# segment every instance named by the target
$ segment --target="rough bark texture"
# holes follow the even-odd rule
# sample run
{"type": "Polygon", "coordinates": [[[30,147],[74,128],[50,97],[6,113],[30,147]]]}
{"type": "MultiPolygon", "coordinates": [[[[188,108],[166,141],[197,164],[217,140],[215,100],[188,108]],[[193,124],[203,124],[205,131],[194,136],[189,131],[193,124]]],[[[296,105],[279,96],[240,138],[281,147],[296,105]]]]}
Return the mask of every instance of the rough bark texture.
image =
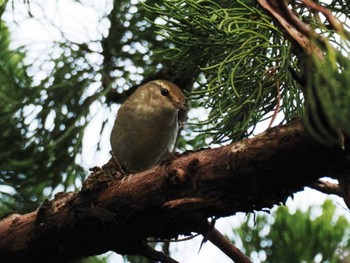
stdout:
{"type": "Polygon", "coordinates": [[[99,254],[111,250],[124,254],[141,254],[142,241],[149,237],[171,238],[196,232],[203,233],[203,228],[208,217],[221,217],[233,215],[237,212],[249,212],[271,207],[282,202],[319,178],[326,175],[335,177],[342,168],[344,162],[343,153],[339,148],[329,148],[314,141],[305,131],[301,121],[293,121],[287,125],[271,129],[258,136],[215,149],[207,149],[196,152],[188,152],[147,171],[133,175],[122,177],[115,171],[112,161],[101,169],[92,173],[79,193],[60,193],[51,201],[45,202],[38,211],[23,215],[13,214],[0,221],[0,262],[18,262],[23,260],[31,262],[60,262],[85,256],[99,254]]]}

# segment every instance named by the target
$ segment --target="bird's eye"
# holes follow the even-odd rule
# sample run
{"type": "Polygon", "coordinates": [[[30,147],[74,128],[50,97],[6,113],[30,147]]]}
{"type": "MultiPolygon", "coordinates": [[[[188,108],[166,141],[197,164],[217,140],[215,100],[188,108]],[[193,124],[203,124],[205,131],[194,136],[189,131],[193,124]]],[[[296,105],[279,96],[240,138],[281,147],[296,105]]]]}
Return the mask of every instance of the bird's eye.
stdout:
{"type": "Polygon", "coordinates": [[[169,90],[168,89],[162,88],[161,91],[161,95],[166,96],[169,94],[169,90]]]}

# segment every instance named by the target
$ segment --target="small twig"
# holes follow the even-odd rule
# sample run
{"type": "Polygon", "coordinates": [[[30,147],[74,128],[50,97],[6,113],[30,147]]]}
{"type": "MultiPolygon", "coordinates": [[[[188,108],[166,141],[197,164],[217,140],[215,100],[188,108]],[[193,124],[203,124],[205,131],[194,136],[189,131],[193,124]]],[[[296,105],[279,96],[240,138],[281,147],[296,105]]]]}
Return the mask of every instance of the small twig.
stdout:
{"type": "Polygon", "coordinates": [[[166,263],[180,263],[162,252],[156,250],[145,243],[142,243],[140,248],[136,252],[137,255],[140,255],[157,262],[166,263]]]}
{"type": "MultiPolygon", "coordinates": [[[[268,126],[268,129],[272,127],[272,125],[276,118],[278,113],[280,110],[280,105],[281,97],[279,85],[279,81],[277,80],[274,82],[276,83],[277,93],[277,101],[276,110],[275,108],[274,113],[268,126]]],[[[278,67],[273,67],[269,68],[265,74],[266,74],[268,78],[271,78],[278,69],[278,67]]]]}
{"type": "Polygon", "coordinates": [[[170,256],[170,242],[164,242],[162,246],[162,251],[165,255],[170,256]]]}
{"type": "Polygon", "coordinates": [[[284,32],[286,36],[291,42],[294,47],[299,50],[300,48],[310,55],[314,55],[322,60],[324,57],[322,50],[312,41],[309,38],[309,36],[313,36],[312,38],[317,40],[320,44],[324,45],[323,41],[307,24],[303,23],[293,11],[289,9],[285,1],[273,0],[257,0],[258,3],[277,20],[284,32]]]}
{"type": "Polygon", "coordinates": [[[211,222],[205,221],[198,224],[198,232],[202,234],[203,236],[203,240],[201,246],[202,248],[203,243],[207,240],[208,240],[221,250],[223,252],[236,263],[252,263],[250,259],[245,255],[226,237],[222,234],[214,227],[215,221],[211,222]]]}
{"type": "Polygon", "coordinates": [[[245,255],[228,239],[215,228],[213,228],[213,229],[206,233],[205,236],[207,239],[221,250],[236,263],[252,263],[250,259],[245,255]]]}
{"type": "Polygon", "coordinates": [[[281,92],[280,94],[279,82],[280,81],[276,80],[277,97],[277,103],[276,108],[269,124],[268,128],[271,128],[280,110],[281,92]]]}
{"type": "Polygon", "coordinates": [[[333,194],[338,196],[343,197],[342,189],[341,188],[339,184],[333,183],[327,181],[321,180],[319,180],[314,183],[308,186],[311,188],[326,194],[333,194]]]}
{"type": "Polygon", "coordinates": [[[112,160],[113,160],[117,171],[121,173],[123,175],[127,174],[126,173],[124,169],[123,170],[122,166],[115,155],[114,155],[113,151],[110,151],[110,153],[112,156],[112,160]]]}
{"type": "Polygon", "coordinates": [[[281,1],[277,1],[280,9],[283,13],[287,21],[292,25],[300,32],[304,35],[308,37],[315,37],[315,35],[308,24],[306,24],[301,20],[299,18],[288,6],[285,0],[281,1]]]}
{"type": "Polygon", "coordinates": [[[328,21],[330,25],[333,29],[341,34],[344,34],[346,31],[343,27],[341,23],[334,17],[330,10],[329,10],[321,5],[317,4],[317,3],[310,0],[300,0],[302,4],[303,4],[311,9],[315,11],[320,12],[325,16],[328,21]]]}
{"type": "Polygon", "coordinates": [[[190,240],[200,235],[201,234],[195,234],[184,238],[178,239],[147,239],[147,243],[166,242],[171,242],[173,243],[186,241],[190,240]]]}

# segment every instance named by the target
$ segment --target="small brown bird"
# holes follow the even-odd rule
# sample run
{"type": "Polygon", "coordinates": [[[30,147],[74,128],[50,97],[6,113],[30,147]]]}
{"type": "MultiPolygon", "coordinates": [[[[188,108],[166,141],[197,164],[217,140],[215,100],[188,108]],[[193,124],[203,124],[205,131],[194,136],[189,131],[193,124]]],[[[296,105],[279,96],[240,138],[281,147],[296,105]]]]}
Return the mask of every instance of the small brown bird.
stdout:
{"type": "Polygon", "coordinates": [[[110,140],[113,153],[121,164],[125,164],[129,170],[135,172],[145,170],[160,162],[163,155],[167,152],[172,152],[174,148],[179,126],[178,114],[180,110],[187,110],[184,94],[178,86],[166,80],[153,80],[139,87],[122,105],[118,111],[114,126],[112,130],[110,140]]]}

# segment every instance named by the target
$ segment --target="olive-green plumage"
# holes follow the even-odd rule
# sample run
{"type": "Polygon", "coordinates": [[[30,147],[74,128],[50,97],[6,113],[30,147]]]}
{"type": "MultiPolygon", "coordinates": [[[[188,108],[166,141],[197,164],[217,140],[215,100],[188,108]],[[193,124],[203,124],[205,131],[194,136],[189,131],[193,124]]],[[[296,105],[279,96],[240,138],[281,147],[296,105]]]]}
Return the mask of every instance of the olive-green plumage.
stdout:
{"type": "Polygon", "coordinates": [[[123,103],[118,112],[114,126],[112,130],[110,140],[113,153],[121,164],[125,163],[131,171],[140,171],[145,170],[160,162],[162,156],[167,152],[172,152],[174,147],[178,131],[178,113],[179,109],[186,110],[185,97],[179,87],[169,81],[161,80],[156,80],[147,83],[141,86],[123,103]]]}

